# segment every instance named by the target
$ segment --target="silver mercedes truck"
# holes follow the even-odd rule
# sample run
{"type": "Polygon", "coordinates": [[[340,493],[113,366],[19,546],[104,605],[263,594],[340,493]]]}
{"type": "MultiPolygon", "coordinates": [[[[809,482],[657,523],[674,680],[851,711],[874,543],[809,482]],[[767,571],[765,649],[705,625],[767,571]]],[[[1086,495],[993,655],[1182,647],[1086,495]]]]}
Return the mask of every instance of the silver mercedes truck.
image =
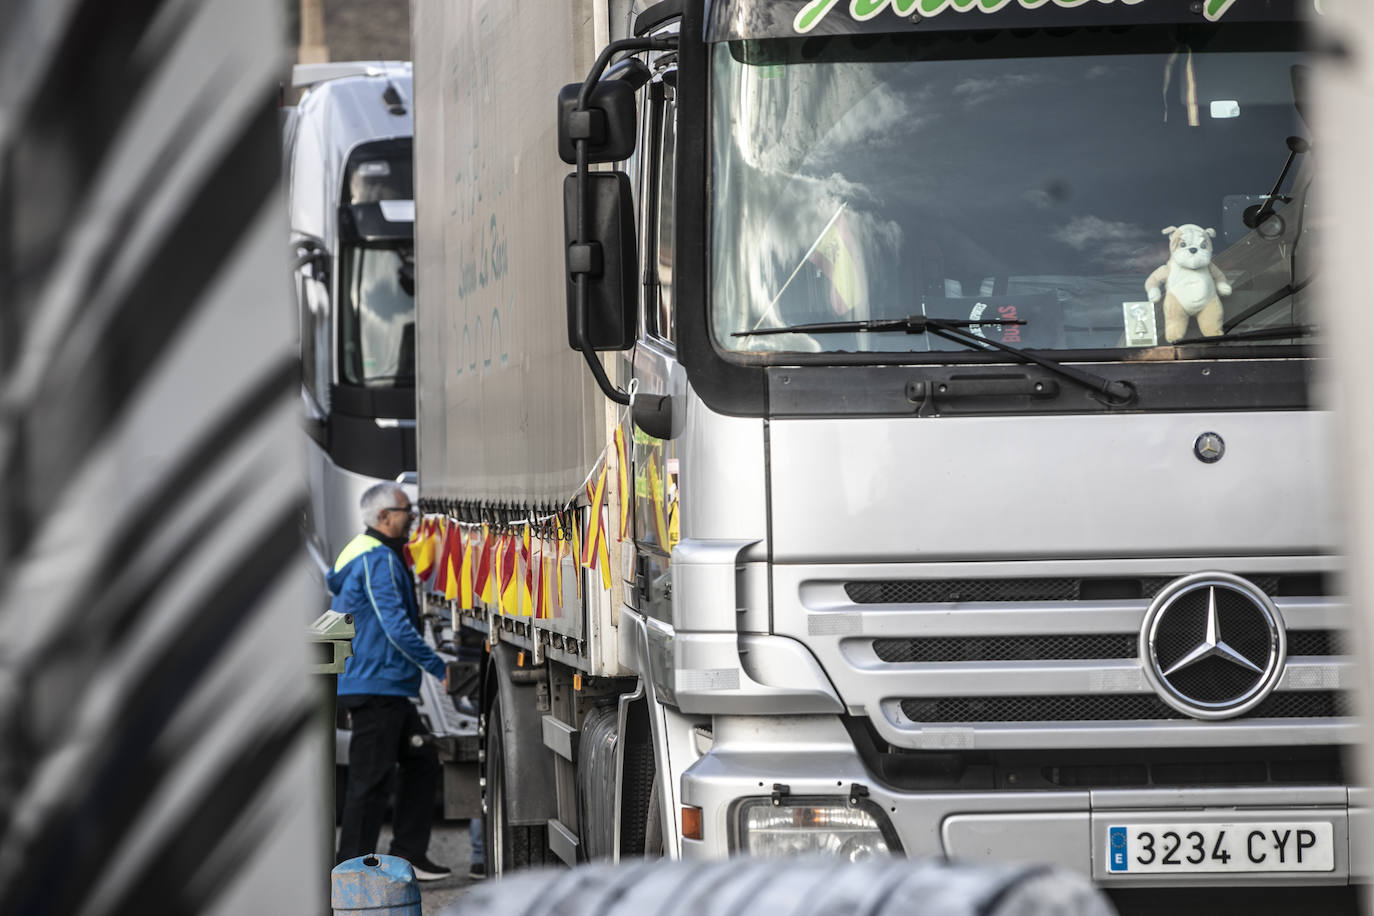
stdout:
{"type": "Polygon", "coordinates": [[[492,868],[659,853],[684,858],[808,853],[1038,860],[1076,869],[1117,892],[1209,888],[1346,901],[1371,870],[1368,795],[1348,778],[1347,750],[1358,740],[1346,606],[1339,594],[1339,500],[1321,458],[1332,420],[1319,404],[1313,284],[1322,231],[1308,89],[1312,0],[670,0],[658,3],[477,1],[458,7],[415,6],[419,483],[424,512],[461,532],[478,565],[533,533],[534,561],[518,548],[513,574],[535,582],[533,607],[430,593],[428,603],[486,631],[485,780],[492,868]],[[565,536],[607,544],[594,569],[566,554],[565,536]],[[543,607],[537,595],[551,555],[563,576],[543,607]]]}

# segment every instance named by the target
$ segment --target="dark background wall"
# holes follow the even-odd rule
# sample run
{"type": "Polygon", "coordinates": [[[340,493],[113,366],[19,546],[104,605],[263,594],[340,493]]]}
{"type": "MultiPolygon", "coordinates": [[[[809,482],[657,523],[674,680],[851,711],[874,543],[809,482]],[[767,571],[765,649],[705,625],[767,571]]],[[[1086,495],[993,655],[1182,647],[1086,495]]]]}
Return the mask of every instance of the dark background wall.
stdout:
{"type": "MultiPolygon", "coordinates": [[[[331,61],[369,59],[410,60],[409,23],[409,0],[323,0],[325,23],[325,36],[331,61]]],[[[299,43],[299,0],[283,0],[288,30],[288,44],[294,49],[299,43]]]]}

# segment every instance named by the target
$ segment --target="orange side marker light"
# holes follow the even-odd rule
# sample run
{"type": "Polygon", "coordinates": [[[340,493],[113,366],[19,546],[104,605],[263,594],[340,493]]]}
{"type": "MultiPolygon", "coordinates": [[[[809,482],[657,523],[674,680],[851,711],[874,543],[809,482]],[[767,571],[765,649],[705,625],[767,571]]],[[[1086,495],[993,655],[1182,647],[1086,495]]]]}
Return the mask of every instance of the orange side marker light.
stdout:
{"type": "Polygon", "coordinates": [[[702,830],[702,809],[695,806],[684,805],[681,807],[682,835],[688,839],[699,840],[703,839],[702,830]]]}

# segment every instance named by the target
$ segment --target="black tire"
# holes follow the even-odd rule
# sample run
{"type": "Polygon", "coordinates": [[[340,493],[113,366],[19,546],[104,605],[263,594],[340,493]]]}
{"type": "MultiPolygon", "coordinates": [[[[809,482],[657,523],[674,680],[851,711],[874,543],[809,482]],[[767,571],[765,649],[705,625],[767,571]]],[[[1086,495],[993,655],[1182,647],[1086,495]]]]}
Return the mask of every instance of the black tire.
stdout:
{"type": "Polygon", "coordinates": [[[514,826],[507,822],[508,798],[504,768],[504,734],[498,698],[493,703],[487,715],[486,737],[485,790],[486,813],[483,822],[484,866],[488,876],[496,876],[531,867],[560,862],[549,849],[547,843],[547,829],[546,825],[514,826]]]}
{"type": "Polygon", "coordinates": [[[471,889],[446,916],[486,916],[490,914],[595,914],[599,916],[676,916],[699,913],[747,913],[753,916],[847,916],[852,913],[885,916],[919,913],[923,916],[1109,916],[1113,912],[1107,900],[1082,875],[1036,866],[993,865],[977,866],[889,859],[849,863],[834,858],[771,860],[736,859],[718,862],[644,862],[614,866],[598,863],[574,869],[533,873],[471,889]]]}
{"type": "MultiPolygon", "coordinates": [[[[656,830],[657,818],[651,818],[651,806],[657,805],[657,793],[653,792],[655,773],[654,753],[651,745],[630,743],[623,749],[622,796],[621,859],[641,857],[651,853],[652,837],[646,843],[646,833],[651,829],[656,830]]],[[[657,844],[661,850],[661,836],[657,844]]]]}

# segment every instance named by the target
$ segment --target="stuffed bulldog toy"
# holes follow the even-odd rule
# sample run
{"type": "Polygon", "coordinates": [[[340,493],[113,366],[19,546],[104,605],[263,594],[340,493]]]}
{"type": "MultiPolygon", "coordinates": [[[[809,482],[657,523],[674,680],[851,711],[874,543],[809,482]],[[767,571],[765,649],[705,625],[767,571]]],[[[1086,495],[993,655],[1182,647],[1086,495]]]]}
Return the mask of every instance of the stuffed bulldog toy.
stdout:
{"type": "Polygon", "coordinates": [[[1184,337],[1190,317],[1196,318],[1200,332],[1206,336],[1217,336],[1222,333],[1223,311],[1219,296],[1230,296],[1232,289],[1224,274],[1212,261],[1212,240],[1216,234],[1214,229],[1187,224],[1164,229],[1162,234],[1170,236],[1170,260],[1150,274],[1145,284],[1150,303],[1159,303],[1162,297],[1166,340],[1172,343],[1184,337]]]}

